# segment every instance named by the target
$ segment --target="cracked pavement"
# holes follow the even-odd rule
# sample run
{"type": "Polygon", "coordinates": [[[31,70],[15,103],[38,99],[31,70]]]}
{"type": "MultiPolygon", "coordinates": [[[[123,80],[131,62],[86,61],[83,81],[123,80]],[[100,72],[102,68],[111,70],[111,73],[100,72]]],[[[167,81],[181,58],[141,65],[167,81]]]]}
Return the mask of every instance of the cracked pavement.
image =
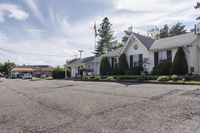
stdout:
{"type": "Polygon", "coordinates": [[[108,82],[84,82],[59,80],[45,81],[11,80],[6,80],[0,83],[0,133],[153,133],[175,133],[179,132],[184,133],[200,133],[200,86],[174,85],[135,84],[118,83],[108,82]]]}

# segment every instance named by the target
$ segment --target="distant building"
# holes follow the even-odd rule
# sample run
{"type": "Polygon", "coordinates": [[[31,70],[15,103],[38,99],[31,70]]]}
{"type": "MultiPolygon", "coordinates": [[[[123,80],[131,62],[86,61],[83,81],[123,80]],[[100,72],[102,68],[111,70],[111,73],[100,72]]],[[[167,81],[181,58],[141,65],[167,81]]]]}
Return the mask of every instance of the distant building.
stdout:
{"type": "Polygon", "coordinates": [[[28,73],[32,74],[32,76],[36,77],[40,77],[41,75],[52,76],[53,67],[49,65],[25,65],[21,66],[18,66],[14,67],[11,71],[11,73],[15,73],[21,75],[26,74],[24,73],[28,73]]]}

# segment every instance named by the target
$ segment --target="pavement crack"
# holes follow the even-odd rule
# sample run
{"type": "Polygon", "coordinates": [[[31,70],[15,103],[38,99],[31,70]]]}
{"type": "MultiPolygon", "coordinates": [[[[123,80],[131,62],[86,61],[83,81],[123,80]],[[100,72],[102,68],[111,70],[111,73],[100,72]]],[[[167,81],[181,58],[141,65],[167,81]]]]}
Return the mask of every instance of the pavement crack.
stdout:
{"type": "Polygon", "coordinates": [[[154,100],[152,101],[156,100],[160,100],[165,97],[168,96],[170,96],[178,93],[182,91],[183,90],[175,89],[173,90],[172,90],[166,93],[156,96],[151,97],[150,100],[154,100]]]}

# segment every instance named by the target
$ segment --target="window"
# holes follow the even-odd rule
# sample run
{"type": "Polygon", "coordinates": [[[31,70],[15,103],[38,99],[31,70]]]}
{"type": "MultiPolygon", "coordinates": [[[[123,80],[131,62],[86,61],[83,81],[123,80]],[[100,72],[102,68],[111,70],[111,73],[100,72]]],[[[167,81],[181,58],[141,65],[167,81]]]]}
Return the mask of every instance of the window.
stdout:
{"type": "Polygon", "coordinates": [[[156,66],[158,64],[156,63],[161,64],[165,63],[163,64],[168,63],[172,63],[172,51],[170,50],[166,50],[168,51],[161,51],[158,53],[159,52],[155,52],[154,56],[156,66]],[[158,61],[157,60],[158,58],[158,61]]]}
{"type": "Polygon", "coordinates": [[[134,68],[135,66],[139,66],[139,55],[133,55],[133,64],[134,68]]]}
{"type": "Polygon", "coordinates": [[[167,63],[167,52],[166,51],[162,51],[160,52],[159,53],[159,64],[163,64],[167,63]]]}
{"type": "Polygon", "coordinates": [[[156,67],[159,63],[159,60],[158,62],[159,59],[158,60],[159,55],[159,53],[158,52],[154,52],[154,64],[156,67]]]}
{"type": "Polygon", "coordinates": [[[159,59],[162,60],[166,60],[167,59],[167,55],[166,51],[163,51],[159,52],[159,59]]]}
{"type": "Polygon", "coordinates": [[[117,58],[114,58],[114,67],[117,68],[118,67],[118,63],[117,58]]]}
{"type": "Polygon", "coordinates": [[[118,65],[117,58],[113,58],[115,57],[111,58],[111,67],[114,68],[118,67],[118,65]]]}
{"type": "Polygon", "coordinates": [[[168,63],[172,63],[172,52],[173,51],[169,50],[167,52],[167,61],[168,63]]]}
{"type": "Polygon", "coordinates": [[[130,58],[130,68],[135,67],[142,66],[143,64],[143,55],[142,54],[138,54],[136,55],[131,55],[130,58]]]}

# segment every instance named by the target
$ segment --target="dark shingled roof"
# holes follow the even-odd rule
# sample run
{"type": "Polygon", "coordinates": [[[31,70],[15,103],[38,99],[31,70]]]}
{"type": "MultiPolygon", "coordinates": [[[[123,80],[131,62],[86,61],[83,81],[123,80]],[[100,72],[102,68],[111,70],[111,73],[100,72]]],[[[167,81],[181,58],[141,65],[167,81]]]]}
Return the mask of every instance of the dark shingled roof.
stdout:
{"type": "Polygon", "coordinates": [[[139,40],[140,41],[144,44],[147,49],[149,49],[154,42],[155,40],[152,39],[148,37],[138,34],[133,32],[133,33],[139,40]]]}
{"type": "Polygon", "coordinates": [[[88,57],[81,59],[81,63],[93,62],[92,61],[94,60],[94,56],[90,56],[92,57],[88,57]]]}
{"type": "Polygon", "coordinates": [[[77,60],[68,64],[69,65],[80,65],[85,63],[92,62],[93,61],[95,57],[93,56],[89,56],[91,57],[86,57],[81,59],[77,59],[77,60]]]}

